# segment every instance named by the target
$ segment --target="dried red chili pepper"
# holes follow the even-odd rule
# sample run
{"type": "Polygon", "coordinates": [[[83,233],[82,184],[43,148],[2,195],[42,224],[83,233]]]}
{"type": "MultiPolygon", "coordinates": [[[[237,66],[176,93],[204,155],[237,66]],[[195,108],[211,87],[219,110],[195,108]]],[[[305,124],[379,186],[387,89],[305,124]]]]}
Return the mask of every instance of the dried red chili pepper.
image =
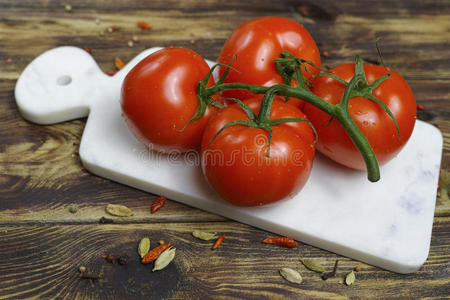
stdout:
{"type": "Polygon", "coordinates": [[[219,236],[211,248],[211,250],[214,250],[218,248],[222,243],[225,237],[225,235],[220,235],[222,236],[219,236]]]}
{"type": "Polygon", "coordinates": [[[119,70],[123,68],[126,65],[124,61],[117,56],[116,56],[114,60],[115,67],[119,70]]]}
{"type": "Polygon", "coordinates": [[[262,241],[263,243],[272,244],[284,247],[291,248],[298,246],[298,243],[294,240],[292,238],[286,237],[271,237],[267,238],[262,241]]]}
{"type": "Polygon", "coordinates": [[[145,264],[150,263],[159,257],[160,254],[168,248],[169,248],[171,244],[169,241],[168,243],[160,245],[161,246],[156,247],[150,251],[142,258],[141,262],[145,264]]]}
{"type": "Polygon", "coordinates": [[[157,211],[162,207],[163,207],[166,201],[166,198],[162,196],[160,196],[154,201],[151,207],[151,213],[155,213],[157,211]]]}
{"type": "Polygon", "coordinates": [[[423,111],[425,108],[425,106],[421,104],[417,104],[417,108],[418,110],[423,111]]]}
{"type": "Polygon", "coordinates": [[[143,21],[138,21],[137,24],[138,27],[142,29],[151,29],[152,27],[153,26],[148,23],[143,21]]]}
{"type": "Polygon", "coordinates": [[[92,48],[87,46],[83,48],[85,49],[84,50],[89,53],[93,52],[92,51],[92,48]]]}

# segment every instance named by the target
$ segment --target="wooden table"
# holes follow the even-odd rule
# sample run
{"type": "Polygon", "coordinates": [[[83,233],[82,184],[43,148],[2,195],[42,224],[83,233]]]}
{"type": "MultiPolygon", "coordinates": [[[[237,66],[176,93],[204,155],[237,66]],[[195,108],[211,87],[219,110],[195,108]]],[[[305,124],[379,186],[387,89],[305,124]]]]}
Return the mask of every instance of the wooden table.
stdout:
{"type": "Polygon", "coordinates": [[[113,60],[116,55],[127,61],[143,50],[153,46],[186,46],[214,61],[226,38],[237,25],[252,18],[264,15],[286,16],[303,23],[315,38],[322,52],[328,52],[323,65],[331,66],[348,61],[358,54],[369,60],[376,60],[375,37],[381,36],[384,61],[406,77],[423,109],[418,117],[439,127],[445,138],[441,183],[450,177],[450,50],[450,3],[446,1],[286,1],[253,0],[245,1],[177,1],[173,0],[133,1],[70,1],[72,12],[65,12],[66,1],[1,0],[0,5],[0,298],[97,298],[101,299],[170,298],[297,298],[301,297],[334,298],[356,297],[391,298],[448,297],[450,280],[450,202],[446,193],[438,197],[429,258],[423,267],[415,274],[399,275],[363,263],[354,286],[341,284],[345,274],[361,263],[303,244],[293,250],[260,244],[270,233],[171,201],[156,214],[150,214],[149,208],[155,196],[92,175],[81,166],[77,151],[85,120],[77,120],[50,126],[39,126],[25,121],[18,112],[14,98],[14,86],[22,70],[35,57],[44,51],[62,45],[92,47],[92,54],[105,72],[114,70],[113,60]],[[177,257],[164,271],[152,273],[150,267],[139,264],[136,251],[138,240],[147,235],[155,246],[158,240],[171,241],[177,246],[177,257]],[[337,258],[340,262],[336,277],[323,282],[319,276],[300,265],[299,257],[318,259],[329,271],[337,258]],[[107,203],[124,204],[136,213],[135,217],[114,219],[114,224],[98,224],[107,203]],[[194,239],[190,233],[195,229],[225,233],[228,237],[217,251],[210,251],[210,243],[194,239]],[[302,285],[290,284],[278,275],[279,267],[290,267],[300,270],[304,278],[302,285]],[[102,253],[125,253],[129,255],[128,265],[110,264],[100,257],[102,253]],[[78,268],[82,265],[103,275],[101,280],[78,279],[78,268]],[[143,31],[135,26],[140,19],[151,23],[154,29],[143,31]],[[79,210],[72,215],[68,208],[75,204],[79,210]],[[131,48],[128,44],[134,34],[138,39],[131,48]],[[117,32],[108,32],[110,26],[117,26],[117,32]]]}

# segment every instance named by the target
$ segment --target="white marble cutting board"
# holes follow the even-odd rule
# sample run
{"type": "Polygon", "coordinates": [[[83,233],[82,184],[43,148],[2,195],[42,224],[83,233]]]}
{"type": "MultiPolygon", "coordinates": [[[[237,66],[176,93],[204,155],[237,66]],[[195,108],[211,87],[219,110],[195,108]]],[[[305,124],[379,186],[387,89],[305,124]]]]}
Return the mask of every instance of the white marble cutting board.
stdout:
{"type": "Polygon", "coordinates": [[[50,124],[89,116],[81,141],[79,153],[84,166],[94,174],[196,207],[282,235],[286,235],[306,243],[396,272],[407,273],[417,271],[426,260],[429,250],[442,148],[442,136],[438,129],[421,121],[417,121],[412,137],[401,153],[387,165],[381,168],[381,181],[371,184],[366,178],[365,172],[355,171],[340,166],[317,154],[311,176],[304,189],[294,198],[268,206],[249,208],[235,207],[221,200],[207,185],[196,162],[195,154],[184,157],[169,157],[150,152],[134,138],[122,119],[119,101],[121,83],[129,70],[144,57],[161,48],[152,48],[142,52],[113,77],[105,75],[99,68],[91,56],[83,50],[75,47],[60,47],[44,53],[27,66],[16,84],[15,95],[18,106],[24,118],[39,124],[50,124]]]}

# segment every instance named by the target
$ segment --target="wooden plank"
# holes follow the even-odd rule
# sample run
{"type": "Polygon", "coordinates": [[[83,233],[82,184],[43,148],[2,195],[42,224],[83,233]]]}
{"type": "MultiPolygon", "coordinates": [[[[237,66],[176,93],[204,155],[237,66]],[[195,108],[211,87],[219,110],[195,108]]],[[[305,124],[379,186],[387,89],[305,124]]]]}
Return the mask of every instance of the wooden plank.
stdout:
{"type": "Polygon", "coordinates": [[[311,297],[330,298],[358,297],[387,298],[401,295],[408,298],[431,297],[448,297],[450,257],[448,253],[450,218],[436,219],[429,259],[421,270],[413,274],[405,275],[396,274],[350,260],[307,245],[301,244],[298,248],[288,249],[260,243],[268,233],[236,222],[149,224],[39,226],[1,226],[2,244],[0,251],[0,297],[8,298],[43,297],[120,299],[134,297],[201,299],[216,297],[227,297],[259,299],[311,297]],[[138,241],[144,236],[149,236],[154,248],[158,240],[170,241],[177,249],[176,259],[164,270],[152,273],[152,265],[141,265],[136,251],[138,241]],[[323,281],[317,273],[307,270],[301,264],[298,258],[314,258],[321,262],[327,271],[331,269],[336,259],[340,261],[336,278],[323,281]],[[224,244],[214,251],[210,250],[213,241],[203,241],[192,238],[192,230],[205,230],[227,234],[224,244]],[[305,279],[301,285],[287,283],[278,273],[279,267],[290,267],[299,271],[305,279]],[[101,253],[126,254],[130,257],[127,265],[110,264],[101,258],[101,253]],[[98,281],[77,279],[78,268],[82,265],[102,275],[102,279],[98,281]],[[357,280],[353,286],[347,286],[342,283],[344,275],[358,265],[362,265],[362,270],[356,273],[357,280]]]}

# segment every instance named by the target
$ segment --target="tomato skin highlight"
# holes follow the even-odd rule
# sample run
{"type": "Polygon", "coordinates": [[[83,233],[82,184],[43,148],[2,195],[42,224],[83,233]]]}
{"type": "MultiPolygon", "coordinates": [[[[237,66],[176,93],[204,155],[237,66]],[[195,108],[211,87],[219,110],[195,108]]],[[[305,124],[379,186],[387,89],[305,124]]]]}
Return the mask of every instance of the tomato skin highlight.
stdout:
{"type": "MultiPolygon", "coordinates": [[[[400,135],[399,139],[393,120],[389,116],[379,105],[365,98],[359,97],[351,98],[349,102],[349,112],[358,127],[368,140],[372,147],[379,164],[383,165],[392,159],[403,147],[411,136],[416,119],[416,102],[413,94],[407,82],[394,70],[390,69],[392,75],[382,83],[374,90],[373,95],[386,104],[393,114],[399,127],[400,135]]],[[[363,158],[341,125],[335,120],[330,121],[330,116],[309,104],[305,103],[304,110],[309,119],[317,130],[319,138],[317,146],[318,151],[335,161],[350,168],[366,170],[363,158]]],[[[313,82],[312,92],[331,104],[339,103],[345,89],[344,85],[336,80],[327,77],[319,76],[313,82]]],[[[349,82],[354,75],[355,64],[351,63],[338,66],[326,72],[337,76],[349,82]]],[[[385,67],[368,64],[363,67],[369,84],[378,78],[388,73],[385,67]]]]}
{"type": "MultiPolygon", "coordinates": [[[[270,150],[270,158],[266,157],[268,131],[258,128],[252,128],[241,125],[234,125],[227,128],[223,131],[211,142],[218,131],[227,123],[234,120],[248,120],[247,116],[236,103],[219,111],[211,120],[206,128],[203,136],[201,156],[203,174],[208,182],[221,197],[232,204],[240,206],[254,206],[267,204],[295,196],[301,189],[309,178],[315,151],[315,136],[309,124],[305,122],[293,122],[272,126],[273,134],[270,150]]],[[[271,119],[290,118],[304,118],[305,116],[299,109],[276,98],[272,104],[271,119]]],[[[257,114],[261,103],[259,96],[243,101],[257,114]]]]}
{"type": "MultiPolygon", "coordinates": [[[[214,114],[217,108],[210,106],[206,109],[205,115],[201,118],[192,122],[181,132],[180,131],[194,115],[199,105],[199,101],[197,97],[197,87],[200,80],[204,79],[210,68],[201,56],[189,49],[172,47],[157,51],[142,60],[128,73],[123,83],[121,93],[121,105],[124,118],[129,128],[138,139],[150,149],[162,152],[178,151],[183,152],[200,149],[202,133],[210,116],[214,114]]],[[[208,82],[208,86],[213,85],[213,78],[208,82]]]]}
{"type": "MultiPolygon", "coordinates": [[[[274,59],[280,57],[282,51],[287,50],[299,58],[305,59],[313,62],[317,68],[311,67],[307,68],[314,74],[318,74],[321,64],[320,53],[314,40],[306,29],[300,24],[290,19],[279,17],[260,17],[241,24],[233,31],[225,43],[223,48],[218,58],[218,63],[229,64],[234,55],[238,55],[232,65],[236,69],[242,73],[231,70],[229,75],[224,83],[239,82],[258,85],[267,86],[284,83],[282,78],[278,73],[274,64],[274,59]]],[[[224,97],[233,97],[243,100],[254,96],[255,95],[245,90],[230,90],[223,92],[224,97]]],[[[219,66],[219,74],[222,75],[226,68],[219,66]]],[[[310,74],[303,70],[303,75],[310,79],[310,74]]]]}

